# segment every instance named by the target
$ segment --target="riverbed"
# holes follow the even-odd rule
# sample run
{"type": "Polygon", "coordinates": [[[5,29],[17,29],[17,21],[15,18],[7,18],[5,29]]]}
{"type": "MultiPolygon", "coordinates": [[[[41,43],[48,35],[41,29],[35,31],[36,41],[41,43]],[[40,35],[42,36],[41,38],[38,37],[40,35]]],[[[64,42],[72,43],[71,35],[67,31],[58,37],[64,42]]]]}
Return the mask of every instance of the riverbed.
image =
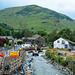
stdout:
{"type": "Polygon", "coordinates": [[[36,58],[34,55],[33,60],[33,65],[34,71],[34,75],[65,75],[61,73],[60,70],[55,69],[53,65],[49,63],[47,63],[48,61],[41,56],[41,52],[38,57],[37,55],[36,58]]]}

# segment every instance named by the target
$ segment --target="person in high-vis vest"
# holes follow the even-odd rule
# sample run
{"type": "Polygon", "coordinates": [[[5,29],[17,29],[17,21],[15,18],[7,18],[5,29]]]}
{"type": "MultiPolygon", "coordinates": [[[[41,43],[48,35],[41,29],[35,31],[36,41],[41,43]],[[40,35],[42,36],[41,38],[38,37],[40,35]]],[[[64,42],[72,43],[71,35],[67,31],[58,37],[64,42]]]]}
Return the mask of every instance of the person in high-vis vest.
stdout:
{"type": "Polygon", "coordinates": [[[35,45],[35,50],[38,50],[38,45],[35,45]]]}

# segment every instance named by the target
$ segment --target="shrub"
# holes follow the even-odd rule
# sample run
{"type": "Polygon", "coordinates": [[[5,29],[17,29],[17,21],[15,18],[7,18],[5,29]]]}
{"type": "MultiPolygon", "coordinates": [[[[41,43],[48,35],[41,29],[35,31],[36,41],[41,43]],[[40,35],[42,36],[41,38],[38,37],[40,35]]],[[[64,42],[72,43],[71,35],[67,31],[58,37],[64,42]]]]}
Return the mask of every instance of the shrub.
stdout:
{"type": "Polygon", "coordinates": [[[52,48],[55,49],[60,49],[58,48],[52,48]]]}
{"type": "MultiPolygon", "coordinates": [[[[67,56],[66,60],[63,60],[63,57],[59,56],[58,55],[57,53],[53,52],[52,52],[49,50],[47,50],[45,54],[46,54],[46,56],[52,60],[60,63],[61,65],[66,66],[75,74],[75,65],[73,66],[69,66],[68,63],[69,61],[74,60],[75,60],[75,57],[73,57],[67,56]]],[[[75,64],[75,63],[74,62],[74,64],[75,64]]]]}
{"type": "Polygon", "coordinates": [[[44,50],[46,48],[42,47],[41,46],[41,50],[44,50]]]}
{"type": "Polygon", "coordinates": [[[68,51],[68,49],[63,48],[59,48],[61,49],[59,50],[68,51]]]}
{"type": "Polygon", "coordinates": [[[12,42],[8,42],[8,45],[11,46],[13,45],[12,42]]]}
{"type": "Polygon", "coordinates": [[[5,46],[8,47],[9,47],[9,45],[5,46]]]}
{"type": "Polygon", "coordinates": [[[73,74],[75,74],[75,64],[73,67],[73,74]]]}
{"type": "Polygon", "coordinates": [[[60,59],[60,63],[64,66],[68,65],[67,64],[67,62],[62,59],[60,59]]]}
{"type": "Polygon", "coordinates": [[[57,56],[55,60],[55,61],[60,63],[60,61],[62,58],[63,57],[57,56]]]}
{"type": "Polygon", "coordinates": [[[57,63],[58,60],[57,57],[54,57],[54,59],[57,63]]]}
{"type": "Polygon", "coordinates": [[[49,59],[51,55],[50,54],[50,50],[47,50],[45,54],[49,59]]]}
{"type": "Polygon", "coordinates": [[[51,56],[51,60],[54,60],[54,56],[52,54],[51,56]]]}
{"type": "Polygon", "coordinates": [[[48,47],[51,49],[53,49],[53,47],[48,47]]]}

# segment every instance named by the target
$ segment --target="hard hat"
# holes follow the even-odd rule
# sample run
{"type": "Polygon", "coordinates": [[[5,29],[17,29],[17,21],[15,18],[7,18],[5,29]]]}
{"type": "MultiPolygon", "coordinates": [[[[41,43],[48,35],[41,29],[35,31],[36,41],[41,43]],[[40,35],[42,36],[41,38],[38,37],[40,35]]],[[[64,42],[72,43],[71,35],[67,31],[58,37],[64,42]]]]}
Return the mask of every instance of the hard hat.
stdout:
{"type": "Polygon", "coordinates": [[[1,51],[1,54],[3,54],[3,51],[1,51]]]}
{"type": "Polygon", "coordinates": [[[21,51],[21,48],[20,49],[21,51]]]}

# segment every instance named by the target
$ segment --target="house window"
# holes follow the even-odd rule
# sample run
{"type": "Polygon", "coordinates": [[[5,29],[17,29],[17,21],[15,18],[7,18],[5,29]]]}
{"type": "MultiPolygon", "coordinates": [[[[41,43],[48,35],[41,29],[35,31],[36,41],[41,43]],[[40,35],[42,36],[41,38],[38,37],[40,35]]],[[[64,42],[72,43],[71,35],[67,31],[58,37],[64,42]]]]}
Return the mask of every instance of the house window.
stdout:
{"type": "Polygon", "coordinates": [[[59,41],[56,42],[59,43],[59,41]]]}
{"type": "Polygon", "coordinates": [[[62,44],[65,44],[65,42],[66,41],[62,40],[62,44]]]}

